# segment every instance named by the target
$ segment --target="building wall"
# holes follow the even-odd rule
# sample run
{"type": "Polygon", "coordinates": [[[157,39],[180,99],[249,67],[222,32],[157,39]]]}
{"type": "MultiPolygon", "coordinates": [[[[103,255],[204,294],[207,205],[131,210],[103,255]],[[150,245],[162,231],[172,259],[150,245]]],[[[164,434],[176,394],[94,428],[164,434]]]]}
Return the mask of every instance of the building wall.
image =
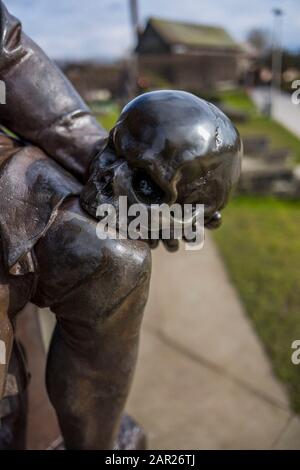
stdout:
{"type": "Polygon", "coordinates": [[[151,54],[139,55],[138,61],[139,67],[139,75],[151,84],[159,77],[165,80],[175,87],[196,92],[210,91],[217,88],[222,84],[231,82],[236,83],[239,77],[238,54],[229,52],[205,51],[203,53],[193,54],[151,54]]]}
{"type": "Polygon", "coordinates": [[[122,86],[122,77],[124,74],[124,65],[118,64],[104,64],[84,63],[75,64],[69,64],[61,68],[77,90],[83,97],[86,97],[87,93],[93,90],[106,89],[110,91],[113,96],[117,96],[120,94],[122,86]]]}

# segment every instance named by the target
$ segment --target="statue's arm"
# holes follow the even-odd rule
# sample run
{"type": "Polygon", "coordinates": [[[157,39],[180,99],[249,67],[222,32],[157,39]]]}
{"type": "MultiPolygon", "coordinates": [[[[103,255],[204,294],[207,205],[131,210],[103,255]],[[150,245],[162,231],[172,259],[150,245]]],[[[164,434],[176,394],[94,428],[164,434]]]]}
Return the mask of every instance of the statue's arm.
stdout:
{"type": "Polygon", "coordinates": [[[38,146],[68,170],[80,178],[84,177],[90,161],[95,152],[102,147],[106,134],[91,114],[89,109],[67,79],[58,68],[28,36],[23,32],[21,23],[9,13],[1,0],[0,1],[0,77],[6,85],[6,104],[0,106],[0,124],[4,126],[22,138],[38,146]]]}

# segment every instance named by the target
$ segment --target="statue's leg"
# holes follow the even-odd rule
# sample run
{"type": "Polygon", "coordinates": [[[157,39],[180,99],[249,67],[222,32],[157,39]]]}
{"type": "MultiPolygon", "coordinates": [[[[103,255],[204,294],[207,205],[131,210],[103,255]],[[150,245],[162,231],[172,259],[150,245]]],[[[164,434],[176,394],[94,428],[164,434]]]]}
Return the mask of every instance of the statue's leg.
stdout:
{"type": "Polygon", "coordinates": [[[0,253],[0,338],[1,342],[0,367],[0,450],[14,449],[25,449],[26,431],[27,397],[27,390],[28,376],[24,352],[20,343],[14,340],[14,328],[16,315],[23,308],[30,298],[34,287],[34,277],[31,273],[23,276],[17,277],[8,274],[0,253]]]}
{"type": "Polygon", "coordinates": [[[58,319],[49,354],[47,372],[47,386],[50,399],[56,410],[66,447],[70,449],[109,449],[114,447],[122,413],[129,390],[136,362],[140,327],[144,306],[147,298],[150,273],[150,256],[148,247],[144,243],[125,240],[100,240],[96,234],[96,222],[85,214],[80,208],[78,200],[74,198],[64,203],[45,237],[38,242],[35,251],[40,274],[34,302],[41,306],[49,305],[58,319]]]}

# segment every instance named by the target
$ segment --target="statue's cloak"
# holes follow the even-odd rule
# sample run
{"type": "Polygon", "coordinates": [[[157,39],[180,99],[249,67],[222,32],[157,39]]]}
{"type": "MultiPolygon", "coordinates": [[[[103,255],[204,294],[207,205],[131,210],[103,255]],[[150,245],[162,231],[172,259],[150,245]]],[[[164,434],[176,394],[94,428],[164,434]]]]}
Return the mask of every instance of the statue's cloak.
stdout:
{"type": "MultiPolygon", "coordinates": [[[[31,145],[25,145],[20,142],[5,135],[0,135],[0,234],[3,253],[7,269],[14,274],[23,274],[24,268],[22,261],[47,230],[54,218],[60,205],[65,198],[79,194],[82,186],[76,179],[38,148],[31,145]]],[[[26,270],[33,270],[30,266],[26,270]]]]}

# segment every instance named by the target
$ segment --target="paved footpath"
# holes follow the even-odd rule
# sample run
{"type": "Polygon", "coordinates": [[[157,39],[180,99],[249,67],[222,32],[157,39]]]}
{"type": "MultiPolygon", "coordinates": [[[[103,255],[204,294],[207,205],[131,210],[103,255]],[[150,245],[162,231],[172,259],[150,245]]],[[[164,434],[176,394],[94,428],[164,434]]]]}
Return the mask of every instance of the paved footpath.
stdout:
{"type": "Polygon", "coordinates": [[[169,254],[161,248],[153,253],[153,273],[150,298],[146,311],[137,372],[127,408],[143,425],[148,432],[150,449],[157,449],[300,449],[300,419],[291,410],[285,389],[273,375],[270,363],[247,317],[225,270],[211,237],[207,236],[204,249],[198,252],[188,252],[183,249],[177,254],[169,254]]]}

